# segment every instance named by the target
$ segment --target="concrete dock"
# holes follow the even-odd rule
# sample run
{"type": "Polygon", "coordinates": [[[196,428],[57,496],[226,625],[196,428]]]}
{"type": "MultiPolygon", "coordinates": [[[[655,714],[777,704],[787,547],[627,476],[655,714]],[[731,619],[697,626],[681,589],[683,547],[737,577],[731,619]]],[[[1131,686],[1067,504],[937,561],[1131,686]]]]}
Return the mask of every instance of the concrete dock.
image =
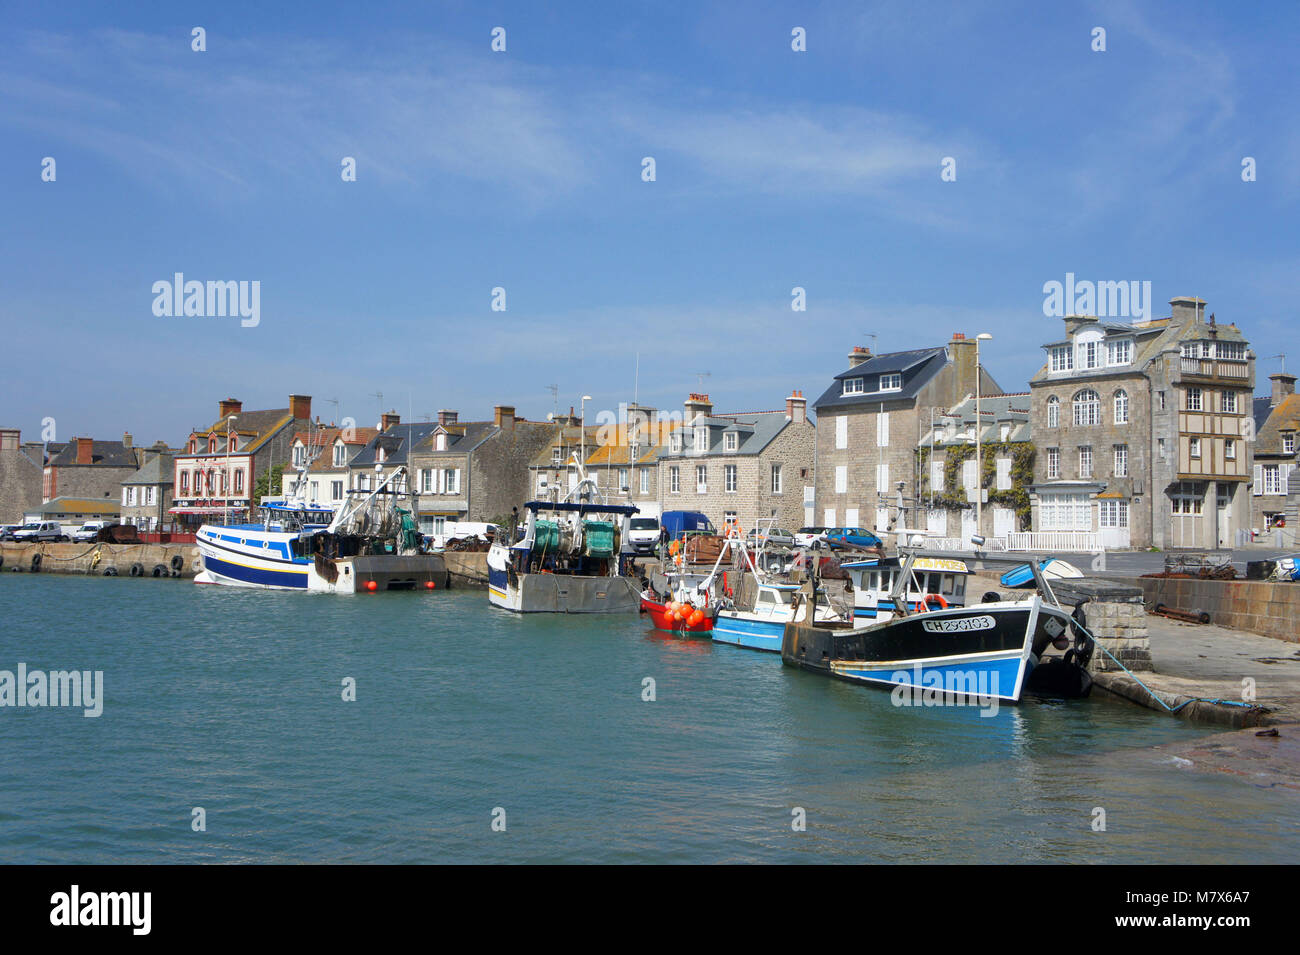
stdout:
{"type": "Polygon", "coordinates": [[[193,578],[199,570],[198,548],[192,543],[162,544],[61,543],[22,543],[0,542],[0,573],[25,572],[29,573],[193,578]]]}

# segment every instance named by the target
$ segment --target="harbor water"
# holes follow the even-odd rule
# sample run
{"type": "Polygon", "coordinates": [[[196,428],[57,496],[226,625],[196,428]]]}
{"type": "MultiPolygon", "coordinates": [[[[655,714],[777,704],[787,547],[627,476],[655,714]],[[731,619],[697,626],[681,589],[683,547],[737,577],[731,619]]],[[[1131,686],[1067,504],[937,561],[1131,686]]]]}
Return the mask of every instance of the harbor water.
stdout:
{"type": "Polygon", "coordinates": [[[176,580],[80,578],[5,573],[0,579],[0,669],[103,671],[103,715],[89,719],[77,708],[0,708],[0,858],[12,863],[296,862],[1181,862],[1294,863],[1300,799],[1295,792],[1195,770],[1157,748],[1213,731],[1105,699],[1021,703],[984,718],[975,707],[895,707],[890,694],[784,668],[778,656],[653,632],[639,616],[521,616],[490,608],[483,591],[331,596],[200,586],[176,580]]]}

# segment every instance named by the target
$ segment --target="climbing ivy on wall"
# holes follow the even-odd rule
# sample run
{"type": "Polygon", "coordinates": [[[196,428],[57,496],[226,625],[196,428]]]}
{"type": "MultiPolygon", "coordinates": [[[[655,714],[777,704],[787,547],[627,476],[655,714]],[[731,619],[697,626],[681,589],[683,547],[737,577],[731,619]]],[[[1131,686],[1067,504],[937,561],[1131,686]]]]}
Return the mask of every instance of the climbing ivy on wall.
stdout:
{"type": "MultiPolygon", "coordinates": [[[[1011,509],[1017,514],[1021,526],[1028,526],[1031,516],[1028,486],[1033,483],[1034,447],[1030,442],[999,442],[985,443],[982,447],[982,472],[980,476],[980,486],[989,490],[988,501],[1011,509]],[[1007,490],[995,490],[997,458],[1007,455],[1011,457],[1011,488],[1007,490]]],[[[956,509],[970,506],[960,479],[963,463],[975,456],[975,445],[962,444],[944,447],[944,490],[932,494],[936,505],[956,509]]],[[[930,472],[931,448],[920,448],[921,497],[928,500],[930,496],[930,472]]]]}

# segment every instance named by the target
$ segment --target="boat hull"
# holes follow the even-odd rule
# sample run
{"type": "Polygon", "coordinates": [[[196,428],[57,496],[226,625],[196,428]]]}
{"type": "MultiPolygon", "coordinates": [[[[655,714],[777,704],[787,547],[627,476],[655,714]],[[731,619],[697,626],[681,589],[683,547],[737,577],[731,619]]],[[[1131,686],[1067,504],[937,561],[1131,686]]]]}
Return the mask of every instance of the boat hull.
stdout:
{"type": "Polygon", "coordinates": [[[489,565],[488,597],[491,605],[518,613],[625,613],[638,611],[641,598],[638,586],[631,578],[619,576],[588,577],[559,574],[515,574],[489,565]]]}
{"type": "Polygon", "coordinates": [[[714,619],[711,614],[705,613],[704,619],[697,624],[691,624],[684,620],[675,619],[665,604],[642,596],[639,608],[650,618],[655,629],[667,632],[696,635],[710,635],[714,628],[714,619]]]}
{"type": "Polygon", "coordinates": [[[195,536],[202,566],[195,578],[195,582],[265,589],[308,590],[309,560],[295,559],[290,555],[287,539],[281,540],[276,536],[260,535],[248,529],[205,527],[195,536]]]}
{"type": "Polygon", "coordinates": [[[892,686],[900,684],[952,694],[979,695],[1017,702],[1044,646],[1070,626],[1068,616],[1034,601],[990,604],[921,613],[856,630],[793,623],[786,625],[782,647],[783,663],[852,682],[892,686]]]}
{"type": "Polygon", "coordinates": [[[721,610],[713,626],[712,639],[716,642],[752,649],[770,652],[781,652],[786,623],[782,620],[770,620],[749,619],[741,615],[721,610]]]}

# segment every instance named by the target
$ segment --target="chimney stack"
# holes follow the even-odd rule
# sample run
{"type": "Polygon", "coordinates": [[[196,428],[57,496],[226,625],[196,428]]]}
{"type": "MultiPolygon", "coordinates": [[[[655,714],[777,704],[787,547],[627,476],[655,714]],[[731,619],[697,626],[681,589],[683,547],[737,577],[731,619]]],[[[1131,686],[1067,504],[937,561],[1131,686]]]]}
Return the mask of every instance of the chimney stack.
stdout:
{"type": "Polygon", "coordinates": [[[230,415],[235,414],[239,414],[242,410],[242,401],[232,398],[228,398],[219,401],[219,418],[224,419],[230,415]]]}
{"type": "Polygon", "coordinates": [[[440,409],[438,412],[438,424],[444,426],[453,425],[458,422],[458,410],[440,409]]]}
{"type": "Polygon", "coordinates": [[[1274,407],[1281,403],[1286,397],[1295,394],[1296,376],[1285,372],[1270,374],[1269,379],[1272,383],[1270,407],[1274,407]]]}
{"type": "Polygon", "coordinates": [[[130,449],[133,447],[133,438],[130,432],[124,432],[122,442],[125,448],[130,449]]]}
{"type": "Polygon", "coordinates": [[[792,423],[802,423],[806,421],[806,399],[800,390],[794,390],[786,400],[786,416],[790,419],[792,423]]]}
{"type": "Polygon", "coordinates": [[[1204,315],[1205,300],[1190,296],[1180,296],[1170,300],[1172,311],[1172,320],[1175,325],[1190,321],[1201,321],[1204,315]]]}
{"type": "Polygon", "coordinates": [[[379,426],[380,431],[387,431],[391,427],[400,423],[400,415],[391,409],[390,411],[381,415],[379,426]]]}
{"type": "Polygon", "coordinates": [[[289,397],[291,414],[295,419],[306,420],[311,420],[311,396],[291,394],[289,397]]]}
{"type": "Polygon", "coordinates": [[[712,412],[712,404],[707,393],[690,393],[684,405],[685,415],[685,423],[689,424],[694,421],[697,416],[709,416],[712,412]]]}
{"type": "Polygon", "coordinates": [[[494,424],[499,428],[512,428],[514,423],[514,406],[498,405],[494,407],[494,424]]]}
{"type": "Polygon", "coordinates": [[[976,339],[967,338],[964,333],[955,332],[948,346],[953,365],[953,372],[947,403],[950,408],[967,396],[976,394],[979,389],[979,383],[976,378],[976,339]]]}
{"type": "Polygon", "coordinates": [[[93,462],[93,438],[75,438],[76,445],[77,465],[91,465],[93,462]]]}
{"type": "Polygon", "coordinates": [[[872,356],[869,348],[865,346],[854,346],[848,356],[851,369],[869,360],[872,356]]]}

